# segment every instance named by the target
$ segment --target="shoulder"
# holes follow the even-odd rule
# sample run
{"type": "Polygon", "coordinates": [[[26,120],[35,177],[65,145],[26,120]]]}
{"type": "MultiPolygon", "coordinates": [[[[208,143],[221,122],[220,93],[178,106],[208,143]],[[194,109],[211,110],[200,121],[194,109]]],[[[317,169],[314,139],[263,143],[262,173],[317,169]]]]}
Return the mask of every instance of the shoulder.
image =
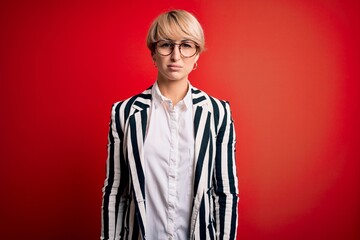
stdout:
{"type": "Polygon", "coordinates": [[[112,111],[111,111],[113,116],[122,116],[122,118],[127,119],[128,117],[134,110],[139,109],[143,109],[150,106],[151,100],[151,90],[152,86],[149,87],[149,88],[140,93],[123,100],[116,102],[112,105],[112,111]]]}
{"type": "Polygon", "coordinates": [[[148,104],[151,99],[151,90],[152,86],[149,87],[149,88],[138,94],[132,96],[128,98],[114,103],[112,107],[114,109],[124,109],[131,108],[134,104],[137,105],[141,105],[141,103],[146,104],[148,104]]]}
{"type": "Polygon", "coordinates": [[[230,105],[228,101],[227,100],[223,100],[208,94],[206,92],[199,89],[195,87],[192,87],[192,91],[194,104],[197,102],[206,100],[208,106],[212,109],[212,111],[216,113],[218,111],[227,111],[230,109],[230,105]]]}

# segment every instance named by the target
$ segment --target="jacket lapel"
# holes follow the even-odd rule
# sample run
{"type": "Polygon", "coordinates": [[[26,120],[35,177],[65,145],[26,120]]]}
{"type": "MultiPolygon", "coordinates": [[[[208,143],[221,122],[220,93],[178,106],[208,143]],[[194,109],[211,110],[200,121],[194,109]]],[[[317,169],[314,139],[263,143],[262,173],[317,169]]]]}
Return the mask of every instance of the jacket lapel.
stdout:
{"type": "Polygon", "coordinates": [[[143,144],[145,139],[146,131],[148,124],[148,118],[150,110],[151,102],[151,95],[148,94],[151,93],[151,89],[148,89],[138,96],[137,97],[131,107],[126,129],[127,129],[126,136],[126,152],[130,169],[133,186],[137,214],[136,215],[143,236],[145,233],[146,220],[145,211],[145,181],[143,144]],[[142,97],[146,95],[146,98],[142,97]]]}
{"type": "Polygon", "coordinates": [[[195,88],[192,89],[193,109],[194,130],[195,144],[195,153],[194,188],[194,196],[193,209],[191,219],[191,234],[193,234],[195,230],[195,226],[200,204],[204,193],[205,189],[207,189],[208,177],[209,154],[213,154],[208,150],[212,144],[211,143],[211,112],[209,108],[211,105],[210,101],[207,95],[203,92],[195,88]]]}

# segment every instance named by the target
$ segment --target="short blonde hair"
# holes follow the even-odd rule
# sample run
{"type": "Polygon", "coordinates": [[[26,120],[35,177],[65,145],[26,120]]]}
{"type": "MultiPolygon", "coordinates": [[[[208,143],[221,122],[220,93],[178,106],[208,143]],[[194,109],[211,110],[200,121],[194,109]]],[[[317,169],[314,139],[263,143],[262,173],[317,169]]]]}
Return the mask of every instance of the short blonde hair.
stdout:
{"type": "Polygon", "coordinates": [[[205,40],[203,30],[200,24],[194,15],[184,10],[171,10],[173,11],[166,12],[160,15],[154,20],[149,29],[147,36],[147,46],[151,52],[151,55],[155,53],[154,43],[160,40],[165,39],[181,39],[185,38],[196,42],[199,47],[199,54],[205,49],[205,40]]]}

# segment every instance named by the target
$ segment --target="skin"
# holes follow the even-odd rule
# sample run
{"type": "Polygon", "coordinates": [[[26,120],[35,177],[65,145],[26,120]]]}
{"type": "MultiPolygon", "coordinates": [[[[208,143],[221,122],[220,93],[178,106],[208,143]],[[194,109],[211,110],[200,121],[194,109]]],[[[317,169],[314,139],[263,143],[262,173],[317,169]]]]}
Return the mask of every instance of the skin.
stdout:
{"type": "MultiPolygon", "coordinates": [[[[157,67],[158,71],[157,83],[162,94],[166,97],[172,100],[173,104],[175,105],[184,98],[188,89],[188,76],[193,69],[195,64],[199,58],[199,53],[190,58],[185,58],[181,56],[178,46],[176,46],[171,54],[167,56],[162,56],[155,52],[152,57],[156,67],[157,67]]],[[[177,43],[181,43],[181,39],[174,42],[177,43]]]]}

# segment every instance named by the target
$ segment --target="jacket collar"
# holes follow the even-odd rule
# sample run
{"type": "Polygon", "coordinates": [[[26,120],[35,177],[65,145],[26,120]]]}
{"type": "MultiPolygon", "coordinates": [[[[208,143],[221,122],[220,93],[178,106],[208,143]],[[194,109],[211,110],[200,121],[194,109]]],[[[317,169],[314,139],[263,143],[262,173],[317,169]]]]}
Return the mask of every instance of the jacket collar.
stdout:
{"type": "MultiPolygon", "coordinates": [[[[151,106],[152,98],[152,91],[153,85],[147,89],[140,94],[139,94],[137,98],[132,105],[133,111],[131,114],[140,111],[144,110],[150,107],[151,106]],[[146,96],[145,97],[145,98],[142,97],[146,96]]],[[[209,99],[209,97],[202,91],[190,85],[191,89],[191,94],[193,106],[193,110],[197,108],[195,107],[202,106],[208,103],[209,99]]]]}

